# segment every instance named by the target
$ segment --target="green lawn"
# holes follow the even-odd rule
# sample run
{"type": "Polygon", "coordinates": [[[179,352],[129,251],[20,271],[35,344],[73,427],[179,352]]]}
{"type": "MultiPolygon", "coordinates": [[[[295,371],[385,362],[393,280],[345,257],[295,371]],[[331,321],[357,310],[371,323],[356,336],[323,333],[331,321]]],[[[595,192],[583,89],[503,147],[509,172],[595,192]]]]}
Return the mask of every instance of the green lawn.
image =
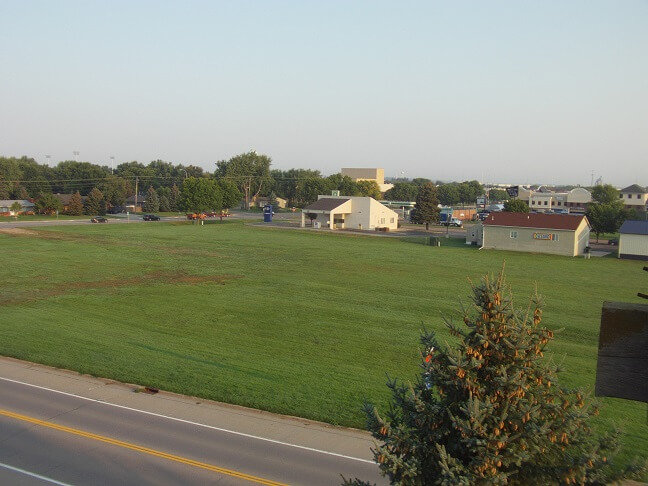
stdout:
{"type": "MultiPolygon", "coordinates": [[[[202,226],[184,223],[68,226],[0,231],[0,242],[6,259],[0,270],[2,308],[0,354],[111,378],[237,404],[344,425],[363,427],[362,402],[366,397],[384,407],[388,399],[385,374],[409,380],[418,370],[418,335],[422,325],[438,330],[442,342],[449,339],[440,316],[459,316],[460,302],[467,302],[470,278],[475,281],[488,272],[498,272],[504,263],[518,306],[523,307],[536,286],[546,300],[544,324],[553,329],[564,328],[551,348],[568,369],[560,378],[566,384],[593,390],[601,306],[604,300],[642,301],[635,295],[647,285],[644,263],[604,258],[586,259],[479,250],[455,240],[442,240],[442,247],[423,246],[417,238],[404,239],[360,236],[246,226],[236,220],[202,226]]],[[[625,453],[648,455],[648,430],[645,404],[605,398],[598,426],[622,425],[625,429],[625,453]]]]}

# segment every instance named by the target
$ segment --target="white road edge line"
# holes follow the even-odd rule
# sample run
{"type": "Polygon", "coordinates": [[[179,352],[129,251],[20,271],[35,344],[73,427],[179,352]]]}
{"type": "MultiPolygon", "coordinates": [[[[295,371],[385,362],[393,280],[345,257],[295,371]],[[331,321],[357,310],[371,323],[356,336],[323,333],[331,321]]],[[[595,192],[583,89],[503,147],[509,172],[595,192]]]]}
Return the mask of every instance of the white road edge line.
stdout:
{"type": "Polygon", "coordinates": [[[20,473],[42,480],[47,482],[61,486],[71,486],[70,484],[62,482],[34,473],[12,466],[8,465],[9,464],[0,463],[0,467],[1,467],[20,473]]]}
{"type": "Polygon", "coordinates": [[[129,407],[78,395],[49,388],[24,382],[3,377],[0,377],[0,380],[6,381],[39,389],[92,402],[149,415],[174,421],[184,423],[235,435],[281,445],[342,458],[371,464],[376,464],[375,461],[359,458],[299,445],[289,443],[267,438],[231,430],[187,420],[129,407]]]}

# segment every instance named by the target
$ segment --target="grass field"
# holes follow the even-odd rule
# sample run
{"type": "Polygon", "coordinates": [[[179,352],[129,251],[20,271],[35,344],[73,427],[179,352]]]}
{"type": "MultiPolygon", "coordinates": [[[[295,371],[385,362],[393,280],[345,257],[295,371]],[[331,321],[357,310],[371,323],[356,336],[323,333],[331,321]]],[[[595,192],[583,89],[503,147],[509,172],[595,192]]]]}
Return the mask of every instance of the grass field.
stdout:
{"type": "MultiPolygon", "coordinates": [[[[450,239],[441,247],[424,246],[411,239],[359,236],[259,227],[230,221],[202,226],[186,224],[83,225],[0,231],[5,264],[0,267],[1,332],[0,354],[138,384],[343,425],[363,427],[362,403],[367,397],[384,408],[388,400],[385,375],[409,380],[418,370],[418,334],[422,326],[438,330],[441,341],[449,340],[440,316],[457,316],[470,291],[468,278],[476,281],[487,272],[498,272],[506,260],[506,273],[518,306],[525,306],[536,285],[546,301],[544,325],[552,329],[564,328],[550,348],[568,370],[561,377],[561,383],[593,390],[601,306],[604,300],[641,301],[635,294],[648,284],[642,263],[606,258],[586,259],[477,250],[450,239]]],[[[625,429],[624,455],[648,455],[646,404],[606,398],[596,427],[619,425],[625,429]]]]}

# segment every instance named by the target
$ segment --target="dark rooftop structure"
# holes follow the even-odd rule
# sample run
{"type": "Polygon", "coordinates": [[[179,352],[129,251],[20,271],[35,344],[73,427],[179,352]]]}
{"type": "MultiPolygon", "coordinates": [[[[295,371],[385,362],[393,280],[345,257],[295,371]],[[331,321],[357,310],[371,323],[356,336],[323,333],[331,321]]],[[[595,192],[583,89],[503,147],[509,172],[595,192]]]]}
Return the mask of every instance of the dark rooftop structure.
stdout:
{"type": "Polygon", "coordinates": [[[647,188],[642,187],[637,184],[632,185],[620,190],[621,193],[644,193],[648,192],[647,188]]]}
{"type": "Polygon", "coordinates": [[[648,221],[628,220],[624,222],[619,230],[619,234],[629,234],[644,235],[648,235],[648,221]]]}
{"type": "Polygon", "coordinates": [[[334,209],[341,205],[349,200],[348,198],[323,198],[303,208],[305,210],[312,210],[329,211],[334,209]]]}
{"type": "Polygon", "coordinates": [[[534,213],[499,212],[492,212],[486,219],[483,224],[486,226],[496,226],[519,227],[546,229],[577,230],[585,216],[581,215],[550,214],[534,213]]]}

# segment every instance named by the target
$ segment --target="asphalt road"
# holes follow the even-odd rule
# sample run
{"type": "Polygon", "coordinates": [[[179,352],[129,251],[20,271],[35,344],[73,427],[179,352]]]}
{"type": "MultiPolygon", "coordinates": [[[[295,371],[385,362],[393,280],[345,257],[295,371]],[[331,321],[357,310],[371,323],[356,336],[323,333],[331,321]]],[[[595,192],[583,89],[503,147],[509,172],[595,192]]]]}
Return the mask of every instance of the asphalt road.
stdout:
{"type": "Polygon", "coordinates": [[[0,364],[0,484],[58,484],[71,485],[104,484],[136,485],[277,484],[329,485],[341,483],[340,474],[386,484],[370,456],[368,435],[359,431],[333,428],[314,423],[237,408],[224,408],[192,398],[173,395],[134,393],[132,388],[77,375],[58,375],[46,367],[44,374],[25,363],[3,360],[0,364]],[[229,427],[209,425],[220,421],[229,427]],[[362,452],[354,455],[348,454],[349,449],[362,452]],[[90,398],[96,393],[105,398],[90,398]],[[56,390],[56,386],[73,391],[56,390]]]}

